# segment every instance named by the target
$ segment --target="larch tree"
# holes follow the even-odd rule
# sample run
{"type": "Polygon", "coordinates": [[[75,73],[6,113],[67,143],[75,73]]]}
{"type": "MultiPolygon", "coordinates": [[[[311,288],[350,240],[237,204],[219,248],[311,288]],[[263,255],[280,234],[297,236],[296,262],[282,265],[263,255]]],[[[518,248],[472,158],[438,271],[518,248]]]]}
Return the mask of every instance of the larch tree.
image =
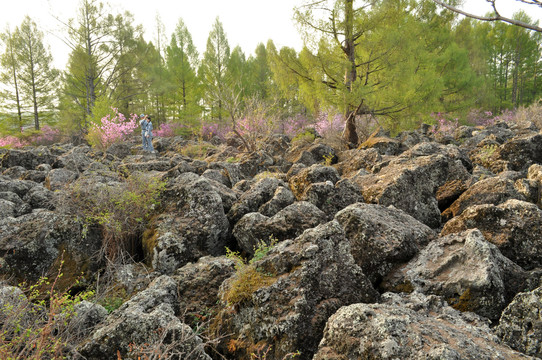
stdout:
{"type": "Polygon", "coordinates": [[[5,32],[0,35],[0,39],[4,46],[4,51],[0,56],[0,81],[6,89],[1,92],[1,95],[3,100],[2,105],[3,109],[7,112],[13,113],[14,108],[16,115],[16,120],[15,122],[18,129],[23,128],[22,108],[18,79],[19,64],[16,60],[14,39],[11,31],[8,27],[5,32]]]}
{"type": "Polygon", "coordinates": [[[192,37],[182,19],[179,19],[171,39],[170,44],[166,50],[166,65],[170,83],[171,83],[170,100],[173,110],[173,117],[178,119],[195,117],[199,112],[199,83],[196,72],[198,61],[198,53],[196,48],[193,43],[192,37]]]}
{"type": "Polygon", "coordinates": [[[455,98],[471,84],[472,74],[468,61],[468,54],[452,42],[451,33],[452,16],[443,17],[435,12],[436,7],[431,1],[399,0],[361,1],[347,0],[322,0],[307,2],[296,10],[296,18],[302,29],[306,45],[298,55],[286,49],[273,53],[274,61],[286,68],[281,73],[290,72],[298,79],[301,100],[315,112],[330,106],[343,114],[345,122],[344,138],[348,143],[357,144],[359,140],[356,129],[355,116],[366,115],[388,119],[386,126],[392,130],[399,131],[402,127],[417,125],[399,123],[401,114],[415,114],[434,104],[444,107],[452,102],[446,100],[455,98]]]}
{"type": "Polygon", "coordinates": [[[58,82],[59,71],[52,67],[52,57],[49,50],[45,46],[43,42],[43,32],[39,30],[35,22],[26,16],[21,25],[14,31],[16,62],[18,63],[19,69],[17,76],[19,80],[21,96],[28,100],[30,109],[33,114],[34,126],[36,130],[40,130],[40,117],[43,113],[52,112],[54,108],[55,92],[58,82]]]}
{"type": "Polygon", "coordinates": [[[226,74],[230,56],[230,48],[221,22],[217,16],[207,40],[206,49],[204,53],[200,68],[200,72],[205,92],[204,100],[211,111],[211,117],[222,121],[226,115],[223,104],[224,92],[228,90],[227,78],[226,74]]]}
{"type": "Polygon", "coordinates": [[[78,124],[81,132],[85,132],[88,127],[97,98],[102,95],[107,86],[105,79],[114,67],[114,61],[109,44],[113,33],[114,17],[106,12],[103,4],[95,0],[81,0],[76,18],[68,21],[65,25],[69,36],[64,40],[71,49],[68,62],[68,67],[65,76],[64,92],[84,113],[78,124]]]}

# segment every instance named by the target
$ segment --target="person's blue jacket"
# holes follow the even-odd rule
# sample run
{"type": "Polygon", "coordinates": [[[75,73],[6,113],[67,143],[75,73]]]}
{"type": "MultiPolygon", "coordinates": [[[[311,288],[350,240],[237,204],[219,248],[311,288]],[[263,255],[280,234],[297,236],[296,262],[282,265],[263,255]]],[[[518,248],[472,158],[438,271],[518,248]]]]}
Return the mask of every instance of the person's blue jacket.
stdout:
{"type": "Polygon", "coordinates": [[[142,119],[140,122],[141,130],[143,135],[147,128],[147,123],[146,119],[142,119]]]}
{"type": "Polygon", "coordinates": [[[146,121],[145,129],[149,134],[150,138],[154,137],[152,132],[153,128],[152,121],[148,121],[147,123],[146,121]]]}

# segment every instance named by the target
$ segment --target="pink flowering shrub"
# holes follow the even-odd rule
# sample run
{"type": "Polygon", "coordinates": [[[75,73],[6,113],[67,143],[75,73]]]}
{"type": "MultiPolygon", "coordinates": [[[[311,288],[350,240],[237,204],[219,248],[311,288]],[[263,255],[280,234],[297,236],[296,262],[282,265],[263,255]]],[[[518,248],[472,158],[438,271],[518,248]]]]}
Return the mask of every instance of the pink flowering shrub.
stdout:
{"type": "Polygon", "coordinates": [[[244,137],[249,138],[255,140],[260,137],[264,137],[271,134],[275,133],[278,129],[276,122],[271,118],[257,117],[251,117],[247,116],[237,122],[237,129],[240,134],[244,137]]]}
{"type": "Polygon", "coordinates": [[[0,148],[9,148],[16,149],[21,148],[28,145],[27,141],[22,140],[17,137],[13,136],[6,136],[2,138],[0,138],[0,148]]]}
{"type": "Polygon", "coordinates": [[[60,130],[52,128],[47,125],[42,126],[40,131],[30,137],[29,140],[33,145],[50,145],[54,143],[59,141],[60,137],[60,130]]]}
{"type": "Polygon", "coordinates": [[[227,135],[231,132],[231,127],[227,125],[220,125],[216,123],[203,123],[200,132],[201,137],[206,140],[210,140],[212,137],[216,136],[223,140],[225,139],[227,135]]]}
{"type": "Polygon", "coordinates": [[[129,121],[122,113],[118,112],[118,108],[112,108],[114,115],[113,117],[109,114],[102,118],[99,124],[93,124],[89,130],[87,137],[87,139],[91,145],[101,149],[105,149],[114,143],[124,142],[134,131],[139,126],[137,114],[131,114],[129,121]]]}
{"type": "Polygon", "coordinates": [[[310,124],[308,117],[302,114],[297,114],[296,116],[290,117],[284,120],[280,127],[281,127],[282,132],[286,135],[290,137],[294,137],[310,124]]]}
{"type": "Polygon", "coordinates": [[[154,131],[155,135],[155,136],[162,137],[172,137],[180,133],[186,133],[190,132],[190,129],[186,125],[178,123],[162,123],[164,124],[160,124],[159,129],[158,129],[154,131]]]}
{"type": "Polygon", "coordinates": [[[432,113],[431,116],[436,120],[436,124],[432,126],[431,130],[435,135],[440,134],[453,136],[454,132],[459,126],[459,122],[458,118],[453,119],[445,113],[437,112],[439,113],[432,113]]]}
{"type": "Polygon", "coordinates": [[[321,112],[317,117],[314,125],[314,129],[323,137],[340,136],[340,134],[344,129],[344,120],[342,115],[336,113],[331,115],[326,112],[321,112]]]}

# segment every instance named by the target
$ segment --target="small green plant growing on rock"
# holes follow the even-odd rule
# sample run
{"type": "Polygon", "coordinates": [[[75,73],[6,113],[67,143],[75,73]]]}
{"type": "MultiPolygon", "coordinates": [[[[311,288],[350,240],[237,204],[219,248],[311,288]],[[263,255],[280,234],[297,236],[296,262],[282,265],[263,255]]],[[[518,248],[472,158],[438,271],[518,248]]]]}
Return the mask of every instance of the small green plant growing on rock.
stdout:
{"type": "Polygon", "coordinates": [[[324,158],[323,165],[327,166],[331,166],[335,157],[333,154],[329,153],[328,154],[324,154],[323,157],[324,158]]]}
{"type": "Polygon", "coordinates": [[[221,300],[230,305],[235,305],[250,299],[253,293],[260,288],[271,285],[275,280],[271,274],[264,273],[262,270],[256,267],[255,263],[265,257],[269,251],[276,243],[276,239],[270,238],[269,245],[262,240],[254,249],[254,257],[247,262],[239,253],[226,248],[226,256],[234,261],[236,271],[226,290],[220,294],[221,300]]]}
{"type": "Polygon", "coordinates": [[[209,151],[214,149],[216,148],[212,145],[204,143],[200,144],[191,144],[187,145],[180,150],[180,153],[193,159],[203,159],[207,156],[209,151]]]}
{"type": "Polygon", "coordinates": [[[498,149],[498,145],[494,144],[487,144],[489,145],[484,145],[480,150],[480,159],[482,163],[483,164],[487,164],[492,157],[498,149]]]}

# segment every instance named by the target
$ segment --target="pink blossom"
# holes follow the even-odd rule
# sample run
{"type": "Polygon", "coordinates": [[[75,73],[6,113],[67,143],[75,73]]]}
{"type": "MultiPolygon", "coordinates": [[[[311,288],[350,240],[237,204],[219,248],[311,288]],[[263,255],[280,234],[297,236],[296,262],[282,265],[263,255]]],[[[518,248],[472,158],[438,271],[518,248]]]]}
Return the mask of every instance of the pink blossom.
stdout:
{"type": "Polygon", "coordinates": [[[16,137],[12,136],[5,136],[7,137],[0,138],[0,148],[21,148],[28,145],[28,143],[16,137]]]}
{"type": "Polygon", "coordinates": [[[111,144],[125,141],[134,131],[138,126],[138,117],[135,113],[130,115],[130,120],[127,120],[124,114],[120,113],[117,108],[111,108],[115,113],[113,117],[109,114],[101,119],[101,124],[93,125],[89,130],[89,134],[91,142],[95,142],[94,145],[104,148],[108,148],[111,144]]]}

